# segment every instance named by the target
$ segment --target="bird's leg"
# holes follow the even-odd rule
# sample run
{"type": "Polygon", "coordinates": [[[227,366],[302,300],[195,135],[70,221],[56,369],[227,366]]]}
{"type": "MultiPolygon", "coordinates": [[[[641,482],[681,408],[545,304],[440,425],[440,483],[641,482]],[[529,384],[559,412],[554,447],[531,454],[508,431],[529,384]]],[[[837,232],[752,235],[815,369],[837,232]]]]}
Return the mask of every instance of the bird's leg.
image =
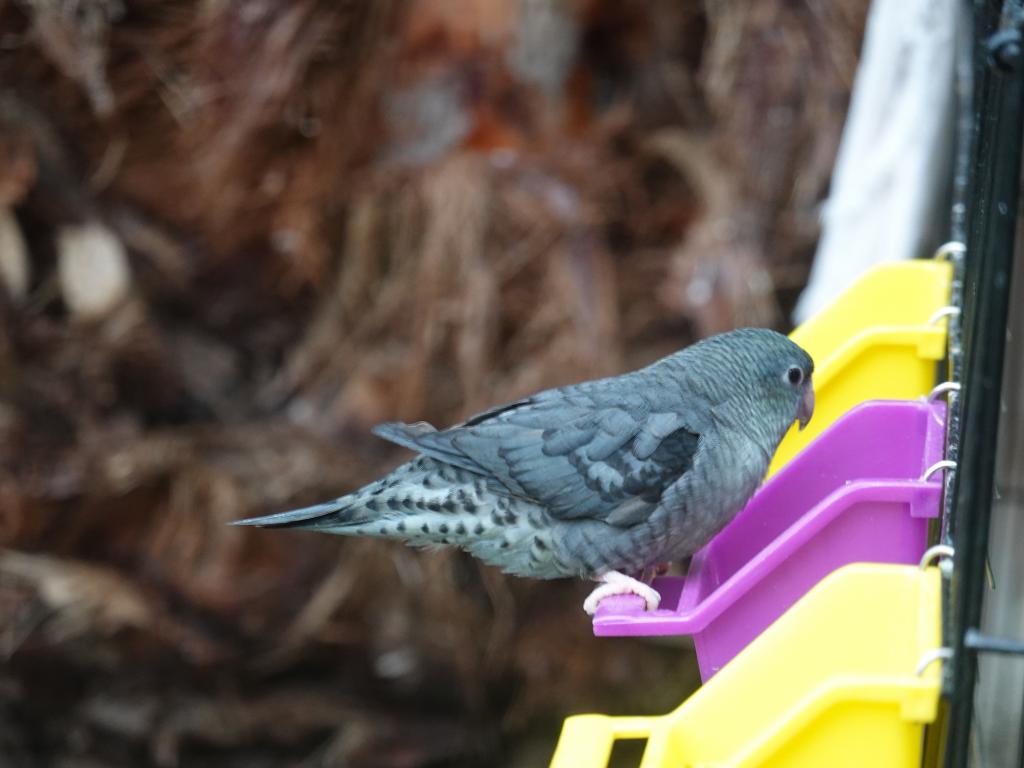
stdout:
{"type": "Polygon", "coordinates": [[[671,563],[657,563],[643,569],[638,575],[639,580],[647,584],[651,584],[655,578],[663,576],[667,574],[671,568],[671,563]]]}
{"type": "Polygon", "coordinates": [[[616,571],[609,571],[597,577],[601,585],[592,591],[585,601],[583,607],[586,613],[593,615],[603,599],[615,595],[634,594],[644,599],[647,610],[656,610],[660,602],[660,594],[648,585],[636,579],[616,571]]]}

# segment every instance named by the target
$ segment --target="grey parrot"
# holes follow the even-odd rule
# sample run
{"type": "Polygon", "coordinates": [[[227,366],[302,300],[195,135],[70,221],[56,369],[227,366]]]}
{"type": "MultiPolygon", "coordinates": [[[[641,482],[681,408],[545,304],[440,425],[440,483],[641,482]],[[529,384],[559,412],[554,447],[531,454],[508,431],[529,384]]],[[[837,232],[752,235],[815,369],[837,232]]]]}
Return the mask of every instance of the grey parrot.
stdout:
{"type": "Polygon", "coordinates": [[[384,423],[373,430],[379,436],[421,454],[379,480],[333,501],[298,510],[237,521],[237,525],[311,529],[332,533],[398,539],[415,546],[453,545],[512,574],[541,579],[572,577],[593,579],[601,583],[583,605],[589,614],[608,595],[632,593],[643,597],[649,610],[657,607],[659,594],[638,578],[648,567],[686,557],[702,547],[737,514],[762,481],[780,441],[794,420],[805,426],[814,411],[813,360],[802,348],[774,330],[746,328],[710,337],[635,372],[549,390],[486,411],[443,431],[425,423],[384,423]]]}

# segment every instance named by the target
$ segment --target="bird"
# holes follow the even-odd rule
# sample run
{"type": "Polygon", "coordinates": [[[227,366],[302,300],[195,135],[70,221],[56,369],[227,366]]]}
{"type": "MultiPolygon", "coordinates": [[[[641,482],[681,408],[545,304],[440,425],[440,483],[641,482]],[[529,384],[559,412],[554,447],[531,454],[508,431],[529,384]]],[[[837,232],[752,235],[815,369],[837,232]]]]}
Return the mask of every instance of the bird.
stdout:
{"type": "Polygon", "coordinates": [[[308,530],[400,540],[415,547],[454,546],[513,575],[538,579],[581,578],[599,583],[583,604],[592,615],[602,600],[614,594],[634,594],[643,598],[646,610],[656,610],[661,596],[642,578],[653,566],[686,558],[708,543],[746,504],[763,480],[780,441],[795,421],[803,430],[814,411],[813,360],[805,350],[784,335],[766,328],[742,328],[705,338],[636,371],[547,390],[479,413],[452,427],[440,430],[427,423],[386,422],[373,428],[375,435],[420,454],[380,479],[332,501],[291,511],[234,521],[235,525],[308,530]]]}

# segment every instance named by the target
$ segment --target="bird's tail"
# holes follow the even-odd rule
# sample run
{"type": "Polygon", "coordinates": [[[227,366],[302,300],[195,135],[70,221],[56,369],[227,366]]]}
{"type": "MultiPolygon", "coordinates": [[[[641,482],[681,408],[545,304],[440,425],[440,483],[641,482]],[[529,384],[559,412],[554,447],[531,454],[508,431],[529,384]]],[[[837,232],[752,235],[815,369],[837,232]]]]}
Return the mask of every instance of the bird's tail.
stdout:
{"type": "Polygon", "coordinates": [[[382,478],[349,494],[324,503],[274,514],[232,521],[231,525],[290,529],[323,530],[346,535],[364,535],[368,533],[366,526],[380,519],[382,512],[388,509],[376,501],[381,498],[386,498],[410,476],[415,477],[423,472],[424,460],[420,459],[401,466],[382,478]]]}
{"type": "Polygon", "coordinates": [[[315,530],[349,536],[367,536],[399,540],[415,547],[457,546],[485,561],[509,572],[541,578],[554,578],[575,573],[577,569],[562,564],[554,555],[554,544],[543,508],[532,502],[490,490],[480,476],[427,457],[422,457],[402,466],[376,482],[333,501],[291,511],[235,521],[234,525],[315,530]]]}

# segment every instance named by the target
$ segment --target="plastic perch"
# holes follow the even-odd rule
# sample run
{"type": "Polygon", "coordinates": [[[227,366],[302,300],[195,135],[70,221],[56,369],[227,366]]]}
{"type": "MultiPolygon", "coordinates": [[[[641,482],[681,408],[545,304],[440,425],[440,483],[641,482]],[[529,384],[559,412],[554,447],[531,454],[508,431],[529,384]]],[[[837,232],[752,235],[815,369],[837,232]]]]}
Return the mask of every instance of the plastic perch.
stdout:
{"type": "Polygon", "coordinates": [[[607,636],[693,635],[702,680],[708,680],[825,576],[845,564],[860,562],[917,564],[926,548],[929,520],[938,514],[942,485],[942,474],[923,475],[943,454],[945,403],[921,401],[871,401],[851,410],[760,488],[747,506],[713,541],[693,557],[687,576],[656,579],[652,585],[661,595],[661,609],[646,612],[640,598],[619,595],[602,601],[593,620],[595,635],[607,636]]]}

